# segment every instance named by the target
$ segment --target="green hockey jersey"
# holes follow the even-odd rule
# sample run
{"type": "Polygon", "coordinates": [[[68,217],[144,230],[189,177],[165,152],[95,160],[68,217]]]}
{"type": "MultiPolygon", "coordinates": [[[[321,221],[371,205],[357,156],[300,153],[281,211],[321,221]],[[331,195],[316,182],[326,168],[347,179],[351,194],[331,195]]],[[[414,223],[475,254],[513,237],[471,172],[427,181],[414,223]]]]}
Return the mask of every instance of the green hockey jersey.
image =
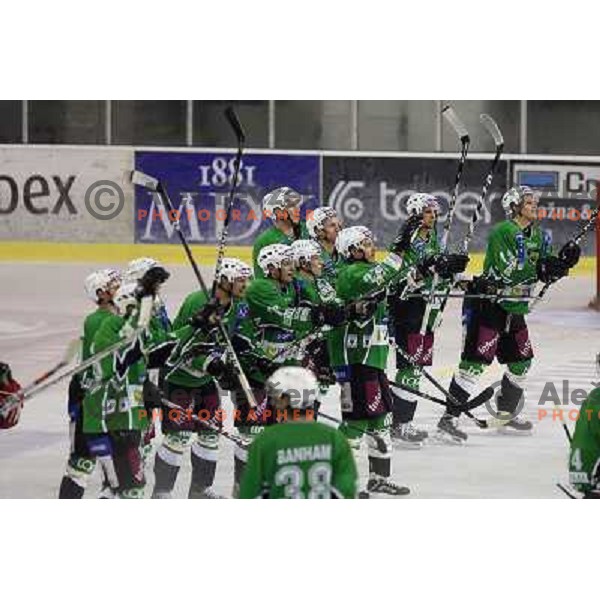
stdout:
{"type": "Polygon", "coordinates": [[[299,306],[300,298],[296,281],[284,286],[271,278],[263,278],[253,280],[246,291],[246,299],[249,309],[249,316],[252,320],[259,336],[257,340],[265,355],[270,359],[276,358],[290,342],[305,336],[313,327],[311,308],[304,306],[299,306]]]}
{"type": "Polygon", "coordinates": [[[357,471],[351,449],[344,435],[337,430],[317,422],[292,421],[268,427],[257,437],[250,448],[247,462],[240,488],[240,498],[245,499],[263,498],[278,499],[310,499],[355,498],[357,493],[357,471]]]}
{"type": "MultiPolygon", "coordinates": [[[[151,327],[117,351],[103,358],[94,368],[94,381],[90,385],[84,398],[84,415],[83,430],[87,433],[101,433],[109,431],[142,430],[147,424],[147,417],[143,402],[143,385],[146,378],[150,358],[153,354],[156,361],[161,362],[174,352],[194,334],[193,327],[187,326],[165,336],[162,332],[158,339],[153,338],[153,331],[151,327]],[[161,359],[161,352],[166,355],[161,359]]],[[[105,318],[94,337],[91,352],[96,353],[126,338],[137,324],[138,314],[136,313],[127,319],[115,314],[105,318]]]]}
{"type": "MultiPolygon", "coordinates": [[[[106,318],[110,317],[113,313],[108,309],[98,307],[95,311],[87,316],[84,321],[83,328],[83,333],[81,339],[81,360],[85,362],[92,354],[91,348],[93,343],[94,337],[96,333],[106,318]]],[[[90,368],[79,375],[82,387],[87,387],[93,379],[93,368],[90,368]]]]}
{"type": "MultiPolygon", "coordinates": [[[[496,225],[491,231],[488,241],[484,263],[483,274],[497,281],[503,288],[502,293],[513,295],[531,295],[537,280],[537,263],[540,258],[549,255],[551,251],[549,235],[542,230],[538,223],[534,223],[523,230],[514,220],[506,220],[496,225]]],[[[508,313],[525,314],[530,310],[528,302],[507,299],[499,303],[508,313]]]]}
{"type": "Polygon", "coordinates": [[[255,241],[253,247],[253,265],[255,278],[263,278],[265,275],[257,262],[260,251],[266,246],[274,244],[279,244],[290,245],[298,239],[308,239],[308,234],[305,223],[301,221],[300,226],[300,233],[299,237],[289,236],[284,233],[274,226],[267,229],[260,234],[255,241]]]}
{"type": "Polygon", "coordinates": [[[600,490],[600,388],[594,388],[582,404],[571,443],[569,464],[570,482],[579,492],[586,493],[595,488],[600,490]]]}
{"type": "MultiPolygon", "coordinates": [[[[389,349],[389,339],[385,298],[383,294],[374,313],[363,321],[351,321],[342,326],[333,329],[330,335],[330,350],[331,366],[336,367],[357,364],[363,364],[385,371],[389,349]]],[[[344,263],[339,269],[336,289],[338,297],[346,304],[386,289],[389,284],[405,276],[409,269],[403,267],[402,261],[396,254],[389,254],[382,263],[370,263],[362,261],[344,263]]]]}

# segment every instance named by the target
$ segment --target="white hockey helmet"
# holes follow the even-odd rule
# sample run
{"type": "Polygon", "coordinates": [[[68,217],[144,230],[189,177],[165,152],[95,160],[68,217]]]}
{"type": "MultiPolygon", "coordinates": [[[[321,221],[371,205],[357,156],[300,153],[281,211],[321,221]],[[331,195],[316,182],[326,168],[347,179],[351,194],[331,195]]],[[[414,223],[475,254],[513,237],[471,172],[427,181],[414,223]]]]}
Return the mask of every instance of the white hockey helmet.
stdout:
{"type": "Polygon", "coordinates": [[[535,196],[535,191],[531,188],[527,186],[515,186],[506,191],[501,200],[502,206],[507,216],[512,216],[514,213],[514,209],[519,207],[524,201],[526,196],[535,196]]]}
{"type": "Polygon", "coordinates": [[[440,209],[438,199],[434,196],[427,193],[414,193],[406,200],[406,209],[408,216],[421,215],[426,208],[432,208],[438,215],[440,209]]]}
{"type": "Polygon", "coordinates": [[[283,244],[271,244],[261,249],[258,256],[257,261],[264,274],[267,275],[269,271],[269,267],[280,268],[282,264],[285,260],[293,261],[293,256],[291,246],[283,244]]]}
{"type": "Polygon", "coordinates": [[[302,260],[310,263],[313,256],[320,256],[321,252],[321,248],[318,243],[312,240],[302,239],[304,240],[298,240],[292,243],[291,247],[292,255],[296,266],[300,266],[302,260]]]}
{"type": "Polygon", "coordinates": [[[87,276],[84,283],[84,287],[87,295],[93,302],[98,302],[98,291],[108,291],[113,287],[121,283],[121,273],[116,269],[109,268],[96,271],[87,276]]]}
{"type": "Polygon", "coordinates": [[[125,315],[130,307],[138,305],[138,299],[136,295],[137,287],[137,282],[133,281],[124,281],[117,290],[113,298],[113,303],[116,308],[119,315],[125,315]]]}
{"type": "Polygon", "coordinates": [[[336,249],[343,258],[350,258],[352,249],[360,249],[363,243],[367,240],[374,241],[373,235],[370,229],[364,226],[352,226],[341,230],[336,239],[336,249]]]}
{"type": "Polygon", "coordinates": [[[137,281],[144,276],[145,273],[150,269],[157,266],[161,266],[158,260],[148,257],[141,257],[133,260],[128,264],[124,274],[124,281],[137,281]]]}
{"type": "Polygon", "coordinates": [[[236,258],[224,258],[219,269],[217,276],[219,280],[223,277],[230,283],[233,283],[236,279],[245,278],[243,279],[251,278],[253,274],[252,268],[242,261],[236,258]]]}
{"type": "Polygon", "coordinates": [[[266,388],[269,396],[273,401],[284,395],[288,396],[289,406],[293,409],[298,409],[303,410],[311,408],[318,397],[319,386],[315,375],[309,370],[301,367],[293,366],[278,368],[266,382],[266,388]]]}
{"type": "Polygon", "coordinates": [[[328,219],[337,217],[337,213],[334,208],[327,206],[316,208],[307,220],[306,224],[309,235],[312,239],[317,240],[318,238],[318,234],[323,228],[325,223],[328,219]]]}
{"type": "Polygon", "coordinates": [[[281,187],[275,189],[268,193],[263,198],[263,210],[273,221],[277,220],[278,214],[286,210],[297,208],[301,202],[302,198],[300,194],[290,187],[281,187]]]}

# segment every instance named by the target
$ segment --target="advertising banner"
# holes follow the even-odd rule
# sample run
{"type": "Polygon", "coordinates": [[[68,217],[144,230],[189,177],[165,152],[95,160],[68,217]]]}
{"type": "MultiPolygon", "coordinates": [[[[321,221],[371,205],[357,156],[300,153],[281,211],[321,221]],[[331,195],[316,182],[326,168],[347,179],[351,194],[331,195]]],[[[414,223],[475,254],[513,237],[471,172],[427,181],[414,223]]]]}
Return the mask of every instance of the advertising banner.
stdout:
{"type": "MultiPolygon", "coordinates": [[[[159,179],[165,184],[176,212],[172,215],[158,205],[154,193],[141,188],[135,190],[135,241],[141,243],[178,243],[174,227],[175,219],[180,216],[181,228],[190,243],[214,245],[219,238],[225,216],[225,209],[234,171],[234,153],[140,151],[135,153],[136,169],[159,179]]],[[[271,221],[262,212],[262,197],[271,190],[283,186],[292,187],[303,196],[302,213],[315,208],[319,204],[320,170],[320,157],[313,155],[287,155],[275,154],[249,154],[243,156],[229,229],[228,242],[237,245],[251,245],[260,231],[271,225],[271,221]]]]}
{"type": "MultiPolygon", "coordinates": [[[[323,203],[333,206],[341,216],[346,226],[360,224],[368,226],[375,234],[378,246],[385,246],[393,240],[406,217],[405,206],[406,199],[415,191],[432,193],[442,200],[440,222],[444,223],[456,175],[457,160],[440,158],[341,156],[325,156],[323,166],[323,203]]],[[[466,230],[481,190],[490,161],[467,159],[450,238],[450,246],[459,242],[466,230]]],[[[490,226],[505,217],[499,200],[506,188],[507,174],[507,161],[500,161],[494,180],[489,190],[482,218],[477,226],[470,250],[483,251],[490,226]]]]}
{"type": "Polygon", "coordinates": [[[133,190],[128,180],[133,164],[133,153],[131,149],[93,147],[70,148],[60,147],[0,147],[0,239],[75,242],[131,243],[133,224],[133,190]]]}
{"type": "MultiPolygon", "coordinates": [[[[573,238],[588,219],[591,212],[597,204],[597,190],[600,179],[600,164],[584,163],[568,163],[552,161],[527,161],[519,160],[511,164],[511,179],[516,184],[530,186],[540,192],[539,215],[542,226],[552,232],[554,247],[560,247],[569,239],[573,238]]],[[[592,230],[581,243],[584,254],[594,255],[595,232],[592,230]]]]}

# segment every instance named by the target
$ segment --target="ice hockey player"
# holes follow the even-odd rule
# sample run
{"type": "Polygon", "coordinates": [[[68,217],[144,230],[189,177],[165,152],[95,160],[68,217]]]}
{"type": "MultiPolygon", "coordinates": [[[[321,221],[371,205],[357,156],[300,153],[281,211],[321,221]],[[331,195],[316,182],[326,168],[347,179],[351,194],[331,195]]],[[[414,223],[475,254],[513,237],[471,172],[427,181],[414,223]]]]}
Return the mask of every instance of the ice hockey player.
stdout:
{"type": "Polygon", "coordinates": [[[263,216],[272,220],[273,225],[261,233],[255,241],[253,248],[253,265],[255,277],[263,277],[263,272],[259,265],[258,258],[261,250],[266,246],[274,244],[290,245],[295,240],[307,237],[306,227],[301,219],[300,206],[302,199],[301,195],[290,187],[281,187],[273,190],[263,197],[263,216]]]}
{"type": "Polygon", "coordinates": [[[278,369],[267,382],[267,389],[273,408],[281,417],[281,422],[265,429],[253,442],[249,451],[248,462],[241,484],[240,497],[244,499],[262,498],[275,499],[292,499],[307,498],[312,499],[355,498],[357,491],[357,472],[352,452],[344,435],[337,430],[314,421],[312,408],[318,392],[318,382],[311,372],[300,367],[289,366],[278,369]]]}
{"type": "MultiPolygon", "coordinates": [[[[197,341],[197,352],[175,369],[168,367],[163,370],[163,393],[170,402],[181,407],[181,418],[162,418],[163,441],[156,454],[154,466],[155,485],[152,497],[157,499],[170,497],[187,448],[191,447],[192,472],[188,498],[216,499],[220,497],[212,489],[216,470],[219,442],[219,434],[201,421],[185,418],[185,413],[191,409],[194,415],[204,414],[203,418],[218,429],[222,423],[218,418],[221,407],[221,398],[216,383],[220,382],[227,390],[234,375],[225,358],[223,345],[216,342],[216,328],[210,336],[197,341]]],[[[233,258],[225,258],[217,275],[216,299],[212,302],[226,328],[236,329],[238,321],[244,318],[245,308],[240,302],[252,274],[251,268],[240,260],[233,258]]],[[[203,291],[195,291],[188,295],[182,304],[172,326],[177,330],[182,327],[196,314],[210,307],[209,299],[203,291]]],[[[163,415],[175,414],[165,409],[163,415]]]]}
{"type": "MultiPolygon", "coordinates": [[[[533,357],[533,351],[525,316],[530,308],[527,299],[494,300],[482,298],[476,298],[463,301],[463,347],[458,371],[454,375],[449,390],[459,404],[450,406],[439,422],[437,428],[451,440],[459,443],[467,439],[467,434],[457,427],[457,417],[461,414],[460,404],[467,402],[474,390],[478,379],[495,358],[506,367],[497,401],[497,410],[504,424],[499,428],[500,432],[530,434],[533,424],[519,415],[519,408],[524,402],[524,387],[533,357]]],[[[475,278],[467,291],[471,294],[490,294],[531,296],[536,282],[551,283],[567,275],[569,270],[577,264],[580,254],[580,248],[573,242],[566,243],[556,257],[552,254],[549,235],[541,230],[537,220],[538,197],[534,190],[523,185],[508,189],[501,200],[507,218],[492,229],[488,240],[482,276],[475,278]]]]}
{"type": "Polygon", "coordinates": [[[145,327],[150,318],[152,304],[161,284],[169,277],[164,268],[157,266],[148,270],[138,283],[129,282],[121,285],[113,299],[117,314],[111,315],[104,320],[94,337],[91,353],[97,353],[119,342],[126,342],[121,349],[102,359],[95,370],[95,381],[90,386],[84,398],[84,433],[94,434],[89,448],[97,458],[106,463],[118,496],[122,498],[140,498],[144,495],[145,478],[140,447],[142,433],[147,426],[148,417],[143,401],[143,385],[147,375],[146,370],[164,363],[195,334],[195,329],[207,326],[204,316],[198,321],[195,317],[184,328],[170,334],[166,340],[160,335],[156,341],[152,338],[154,331],[149,327],[142,333],[137,333],[137,326],[145,327]]]}
{"type": "Polygon", "coordinates": [[[336,276],[336,264],[338,261],[337,251],[335,248],[335,242],[342,225],[336,211],[331,207],[324,206],[316,209],[307,217],[306,225],[308,233],[311,239],[317,243],[321,249],[321,259],[323,263],[323,275],[334,287],[336,276]]]}
{"type": "MultiPolygon", "coordinates": [[[[264,277],[255,279],[248,288],[246,295],[251,317],[256,323],[259,330],[259,341],[267,357],[273,359],[280,356],[287,345],[291,342],[305,337],[308,333],[326,325],[336,326],[345,320],[344,308],[336,304],[322,304],[311,306],[303,305],[300,293],[300,284],[295,279],[294,255],[290,246],[279,244],[271,244],[260,251],[258,258],[258,266],[264,277]]],[[[285,362],[298,360],[297,356],[285,356],[285,362]]]]}
{"type": "MultiPolygon", "coordinates": [[[[424,336],[420,332],[429,297],[434,269],[442,281],[448,281],[456,274],[464,272],[468,262],[467,255],[445,253],[441,255],[436,228],[439,206],[436,197],[423,193],[414,193],[407,199],[406,206],[408,219],[394,245],[402,258],[404,267],[420,264],[421,277],[417,278],[409,293],[422,295],[401,299],[404,283],[400,286],[393,286],[388,297],[391,331],[397,347],[395,385],[390,386],[393,402],[393,424],[391,433],[393,441],[407,447],[419,448],[428,436],[426,431],[415,428],[412,423],[416,409],[420,385],[422,368],[432,365],[434,341],[433,327],[438,315],[439,299],[434,302],[424,336]]],[[[441,292],[445,289],[440,285],[435,288],[441,292]]]]}
{"type": "MultiPolygon", "coordinates": [[[[172,328],[163,298],[158,291],[155,297],[149,327],[154,344],[167,339],[172,328]]],[[[144,407],[150,417],[154,417],[156,409],[161,410],[161,393],[159,387],[159,368],[147,369],[147,375],[143,387],[144,407]]],[[[150,257],[140,257],[131,261],[127,266],[123,277],[124,281],[138,284],[149,270],[156,267],[163,268],[159,261],[150,257]]],[[[149,462],[152,449],[152,441],[155,437],[155,418],[148,418],[147,427],[142,433],[142,455],[145,465],[149,462]]]]}
{"type": "MultiPolygon", "coordinates": [[[[95,469],[96,459],[88,447],[88,437],[83,431],[83,400],[86,388],[90,385],[93,375],[91,369],[71,377],[68,392],[68,406],[70,442],[70,451],[65,472],[59,488],[59,499],[79,499],[83,498],[89,477],[95,469]]],[[[92,273],[85,279],[84,286],[88,298],[96,305],[96,309],[85,318],[81,337],[81,361],[87,360],[91,355],[91,347],[96,333],[104,320],[114,313],[113,297],[121,282],[121,273],[115,269],[103,269],[92,273]]],[[[111,494],[110,487],[105,475],[103,485],[103,494],[111,494]]]]}
{"type": "MultiPolygon", "coordinates": [[[[600,499],[600,387],[595,387],[581,406],[570,446],[570,456],[569,460],[570,482],[577,490],[583,494],[585,499],[600,499]]],[[[596,373],[600,377],[600,354],[596,354],[596,373]]]]}
{"type": "Polygon", "coordinates": [[[379,435],[385,447],[375,444],[372,435],[367,435],[369,464],[369,475],[366,493],[397,496],[409,493],[409,488],[398,485],[391,480],[391,440],[390,436],[391,404],[389,385],[385,372],[389,349],[389,342],[385,301],[385,288],[396,279],[401,279],[405,274],[400,256],[392,252],[380,263],[376,262],[373,235],[367,227],[355,226],[341,230],[336,241],[336,249],[344,260],[338,271],[337,288],[338,297],[347,304],[369,295],[374,298],[368,313],[334,329],[331,334],[331,361],[342,389],[341,406],[344,423],[341,428],[354,451],[359,451],[364,433],[368,431],[379,435]]]}
{"type": "Polygon", "coordinates": [[[22,395],[19,399],[19,394],[21,386],[12,376],[11,370],[8,363],[0,362],[0,429],[8,429],[17,426],[23,405],[22,395]],[[15,396],[21,401],[18,402],[14,401],[15,396]],[[13,405],[9,407],[9,402],[13,405]]]}

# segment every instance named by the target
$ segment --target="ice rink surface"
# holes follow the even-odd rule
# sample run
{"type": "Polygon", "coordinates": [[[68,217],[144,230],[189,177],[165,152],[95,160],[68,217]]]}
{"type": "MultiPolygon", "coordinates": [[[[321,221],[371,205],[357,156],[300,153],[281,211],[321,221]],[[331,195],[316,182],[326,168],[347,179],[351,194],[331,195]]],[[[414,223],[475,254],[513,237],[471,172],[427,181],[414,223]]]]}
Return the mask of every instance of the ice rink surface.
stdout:
{"type": "MultiPolygon", "coordinates": [[[[524,437],[510,436],[478,429],[466,419],[463,424],[470,437],[464,446],[443,445],[432,441],[420,450],[394,449],[393,474],[396,481],[411,488],[410,498],[564,498],[555,483],[567,480],[567,440],[559,421],[552,419],[551,405],[537,405],[546,382],[553,382],[562,398],[563,380],[568,380],[570,392],[577,388],[590,390],[597,379],[592,359],[599,349],[600,314],[585,308],[594,294],[593,278],[577,277],[559,283],[551,289],[545,302],[528,319],[536,357],[528,383],[528,396],[524,414],[536,424],[533,435],[524,437]],[[539,408],[548,408],[548,417],[539,420],[539,408]]],[[[59,360],[69,341],[78,336],[82,320],[94,308],[83,293],[83,281],[87,273],[104,265],[0,263],[0,360],[10,364],[17,379],[25,385],[59,360]]],[[[0,498],[56,498],[69,450],[66,392],[67,380],[27,402],[17,428],[0,432],[0,498]]],[[[450,302],[437,337],[433,374],[446,385],[458,361],[461,341],[460,300],[450,302]]],[[[182,299],[197,287],[191,269],[184,265],[170,267],[172,276],[165,286],[164,295],[170,313],[173,317],[182,299]]],[[[228,440],[222,438],[215,486],[216,492],[230,496],[233,478],[233,446],[228,440]]],[[[443,408],[423,399],[417,409],[415,423],[433,431],[443,408]]],[[[174,497],[185,498],[189,481],[189,455],[178,479],[174,497]]],[[[502,370],[496,363],[486,372],[482,384],[500,380],[502,370]]],[[[322,409],[339,417],[336,395],[332,393],[322,409]]],[[[95,497],[99,488],[99,475],[94,473],[85,497],[95,497]]],[[[364,448],[359,463],[361,478],[366,476],[366,452],[364,448]]],[[[147,497],[153,484],[152,469],[148,468],[147,497]]],[[[202,268],[208,281],[212,276],[212,268],[202,268]]],[[[489,417],[484,407],[476,411],[478,416],[489,417]]],[[[427,384],[423,390],[434,392],[427,384]]],[[[566,420],[571,429],[575,424],[566,420]]]]}

